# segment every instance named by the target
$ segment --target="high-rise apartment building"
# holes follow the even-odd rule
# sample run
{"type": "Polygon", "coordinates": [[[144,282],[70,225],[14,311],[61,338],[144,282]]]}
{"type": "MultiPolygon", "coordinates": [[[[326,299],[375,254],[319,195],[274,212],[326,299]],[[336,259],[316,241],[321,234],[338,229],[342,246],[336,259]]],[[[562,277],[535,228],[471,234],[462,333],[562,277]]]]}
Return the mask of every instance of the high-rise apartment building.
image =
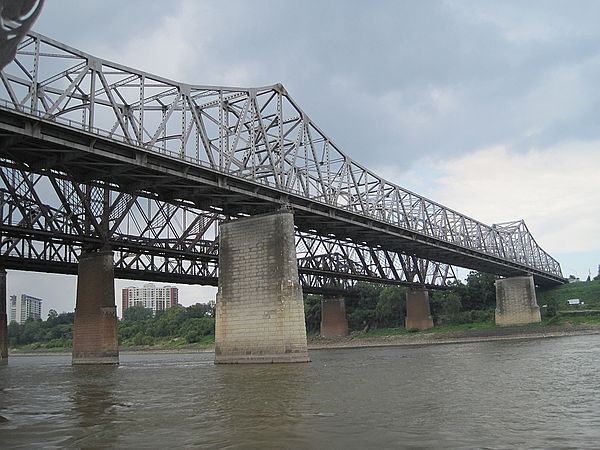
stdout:
{"type": "Polygon", "coordinates": [[[10,296],[9,307],[9,322],[15,322],[22,324],[28,319],[41,320],[42,304],[42,300],[26,294],[19,295],[21,296],[13,295],[10,296]]]}
{"type": "Polygon", "coordinates": [[[150,309],[154,312],[164,310],[178,305],[178,288],[173,286],[157,287],[153,284],[149,283],[141,287],[128,287],[122,289],[122,309],[123,313],[130,307],[136,305],[140,305],[146,308],[150,309]]]}

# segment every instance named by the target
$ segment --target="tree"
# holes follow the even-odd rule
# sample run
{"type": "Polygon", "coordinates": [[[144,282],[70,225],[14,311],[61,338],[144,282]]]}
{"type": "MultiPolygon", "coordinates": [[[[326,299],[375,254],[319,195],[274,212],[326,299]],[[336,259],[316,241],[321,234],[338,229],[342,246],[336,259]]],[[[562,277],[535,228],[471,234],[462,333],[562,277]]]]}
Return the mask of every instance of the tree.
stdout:
{"type": "Polygon", "coordinates": [[[56,310],[54,309],[50,309],[48,313],[47,322],[52,322],[52,323],[58,318],[58,314],[56,310]]]}
{"type": "Polygon", "coordinates": [[[126,309],[123,314],[123,319],[126,321],[145,321],[153,317],[153,312],[152,310],[141,305],[135,305],[126,309]]]}
{"type": "Polygon", "coordinates": [[[462,308],[461,300],[459,294],[453,290],[447,290],[445,291],[437,291],[432,293],[430,305],[431,305],[432,314],[436,323],[454,322],[458,317],[462,308]]]}
{"type": "Polygon", "coordinates": [[[193,305],[186,308],[186,316],[189,318],[197,318],[210,317],[214,317],[214,305],[209,304],[197,303],[193,305]]]}
{"type": "Polygon", "coordinates": [[[406,289],[395,286],[386,286],[381,289],[379,293],[378,300],[375,310],[377,325],[381,327],[394,327],[403,326],[404,322],[406,303],[406,289]]]}
{"type": "Polygon", "coordinates": [[[321,296],[310,294],[304,295],[304,305],[306,328],[308,332],[320,332],[321,312],[321,296]]]}
{"type": "Polygon", "coordinates": [[[466,289],[462,293],[460,288],[457,293],[459,294],[463,310],[476,310],[487,309],[495,307],[496,300],[495,291],[495,275],[472,271],[467,277],[466,289]]]}
{"type": "Polygon", "coordinates": [[[198,318],[191,318],[186,321],[181,328],[180,334],[183,336],[188,343],[199,342],[203,338],[214,333],[215,320],[210,317],[202,317],[198,318]]]}

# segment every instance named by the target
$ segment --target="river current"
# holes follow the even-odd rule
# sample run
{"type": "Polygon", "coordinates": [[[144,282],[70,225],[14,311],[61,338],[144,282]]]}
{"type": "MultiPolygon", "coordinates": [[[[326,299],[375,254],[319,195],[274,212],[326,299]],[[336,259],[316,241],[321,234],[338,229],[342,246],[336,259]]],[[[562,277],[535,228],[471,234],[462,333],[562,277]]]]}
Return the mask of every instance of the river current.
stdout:
{"type": "Polygon", "coordinates": [[[310,351],[312,363],[283,365],[214,365],[212,353],[122,354],[119,367],[72,367],[68,356],[13,356],[7,366],[0,367],[0,448],[168,448],[335,449],[400,448],[426,449],[449,448],[600,448],[600,335],[588,336],[406,347],[391,347],[310,351]]]}

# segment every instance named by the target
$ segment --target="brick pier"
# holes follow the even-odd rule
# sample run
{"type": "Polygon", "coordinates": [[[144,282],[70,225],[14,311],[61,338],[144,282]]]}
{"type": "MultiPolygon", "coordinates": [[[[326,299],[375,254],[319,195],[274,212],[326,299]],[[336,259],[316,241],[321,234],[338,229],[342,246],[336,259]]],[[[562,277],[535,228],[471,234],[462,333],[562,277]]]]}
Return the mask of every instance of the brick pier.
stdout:
{"type": "Polygon", "coordinates": [[[348,324],[345,307],[345,299],[342,297],[324,297],[321,301],[321,314],[320,333],[321,337],[333,337],[348,336],[348,324]]]}
{"type": "Polygon", "coordinates": [[[309,361],[308,355],[302,290],[299,283],[295,245],[293,214],[282,210],[281,212],[245,218],[221,224],[219,231],[219,279],[216,309],[215,344],[215,363],[276,363],[309,361]]]}
{"type": "Polygon", "coordinates": [[[405,327],[408,329],[419,329],[421,330],[431,328],[433,327],[433,322],[430,310],[429,293],[426,289],[412,289],[406,293],[406,310],[405,327]]]}
{"type": "Polygon", "coordinates": [[[118,364],[119,360],[118,348],[117,321],[114,288],[114,264],[112,251],[101,250],[93,252],[83,253],[80,258],[78,268],[77,293],[73,337],[72,364],[118,364]]]}

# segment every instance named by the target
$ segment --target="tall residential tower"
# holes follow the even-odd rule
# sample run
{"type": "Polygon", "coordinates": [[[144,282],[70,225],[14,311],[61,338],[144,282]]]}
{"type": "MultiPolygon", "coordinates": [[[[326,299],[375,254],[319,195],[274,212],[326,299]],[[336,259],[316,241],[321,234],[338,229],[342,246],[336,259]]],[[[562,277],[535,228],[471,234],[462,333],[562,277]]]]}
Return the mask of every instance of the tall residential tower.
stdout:
{"type": "Polygon", "coordinates": [[[42,300],[26,294],[22,294],[21,296],[14,295],[10,296],[9,309],[9,322],[15,322],[22,324],[28,319],[41,320],[42,304],[42,300]]]}
{"type": "Polygon", "coordinates": [[[130,307],[136,305],[140,305],[151,310],[155,313],[178,305],[178,288],[171,286],[157,287],[153,284],[149,283],[141,287],[128,287],[122,289],[122,308],[123,314],[130,307]]]}

